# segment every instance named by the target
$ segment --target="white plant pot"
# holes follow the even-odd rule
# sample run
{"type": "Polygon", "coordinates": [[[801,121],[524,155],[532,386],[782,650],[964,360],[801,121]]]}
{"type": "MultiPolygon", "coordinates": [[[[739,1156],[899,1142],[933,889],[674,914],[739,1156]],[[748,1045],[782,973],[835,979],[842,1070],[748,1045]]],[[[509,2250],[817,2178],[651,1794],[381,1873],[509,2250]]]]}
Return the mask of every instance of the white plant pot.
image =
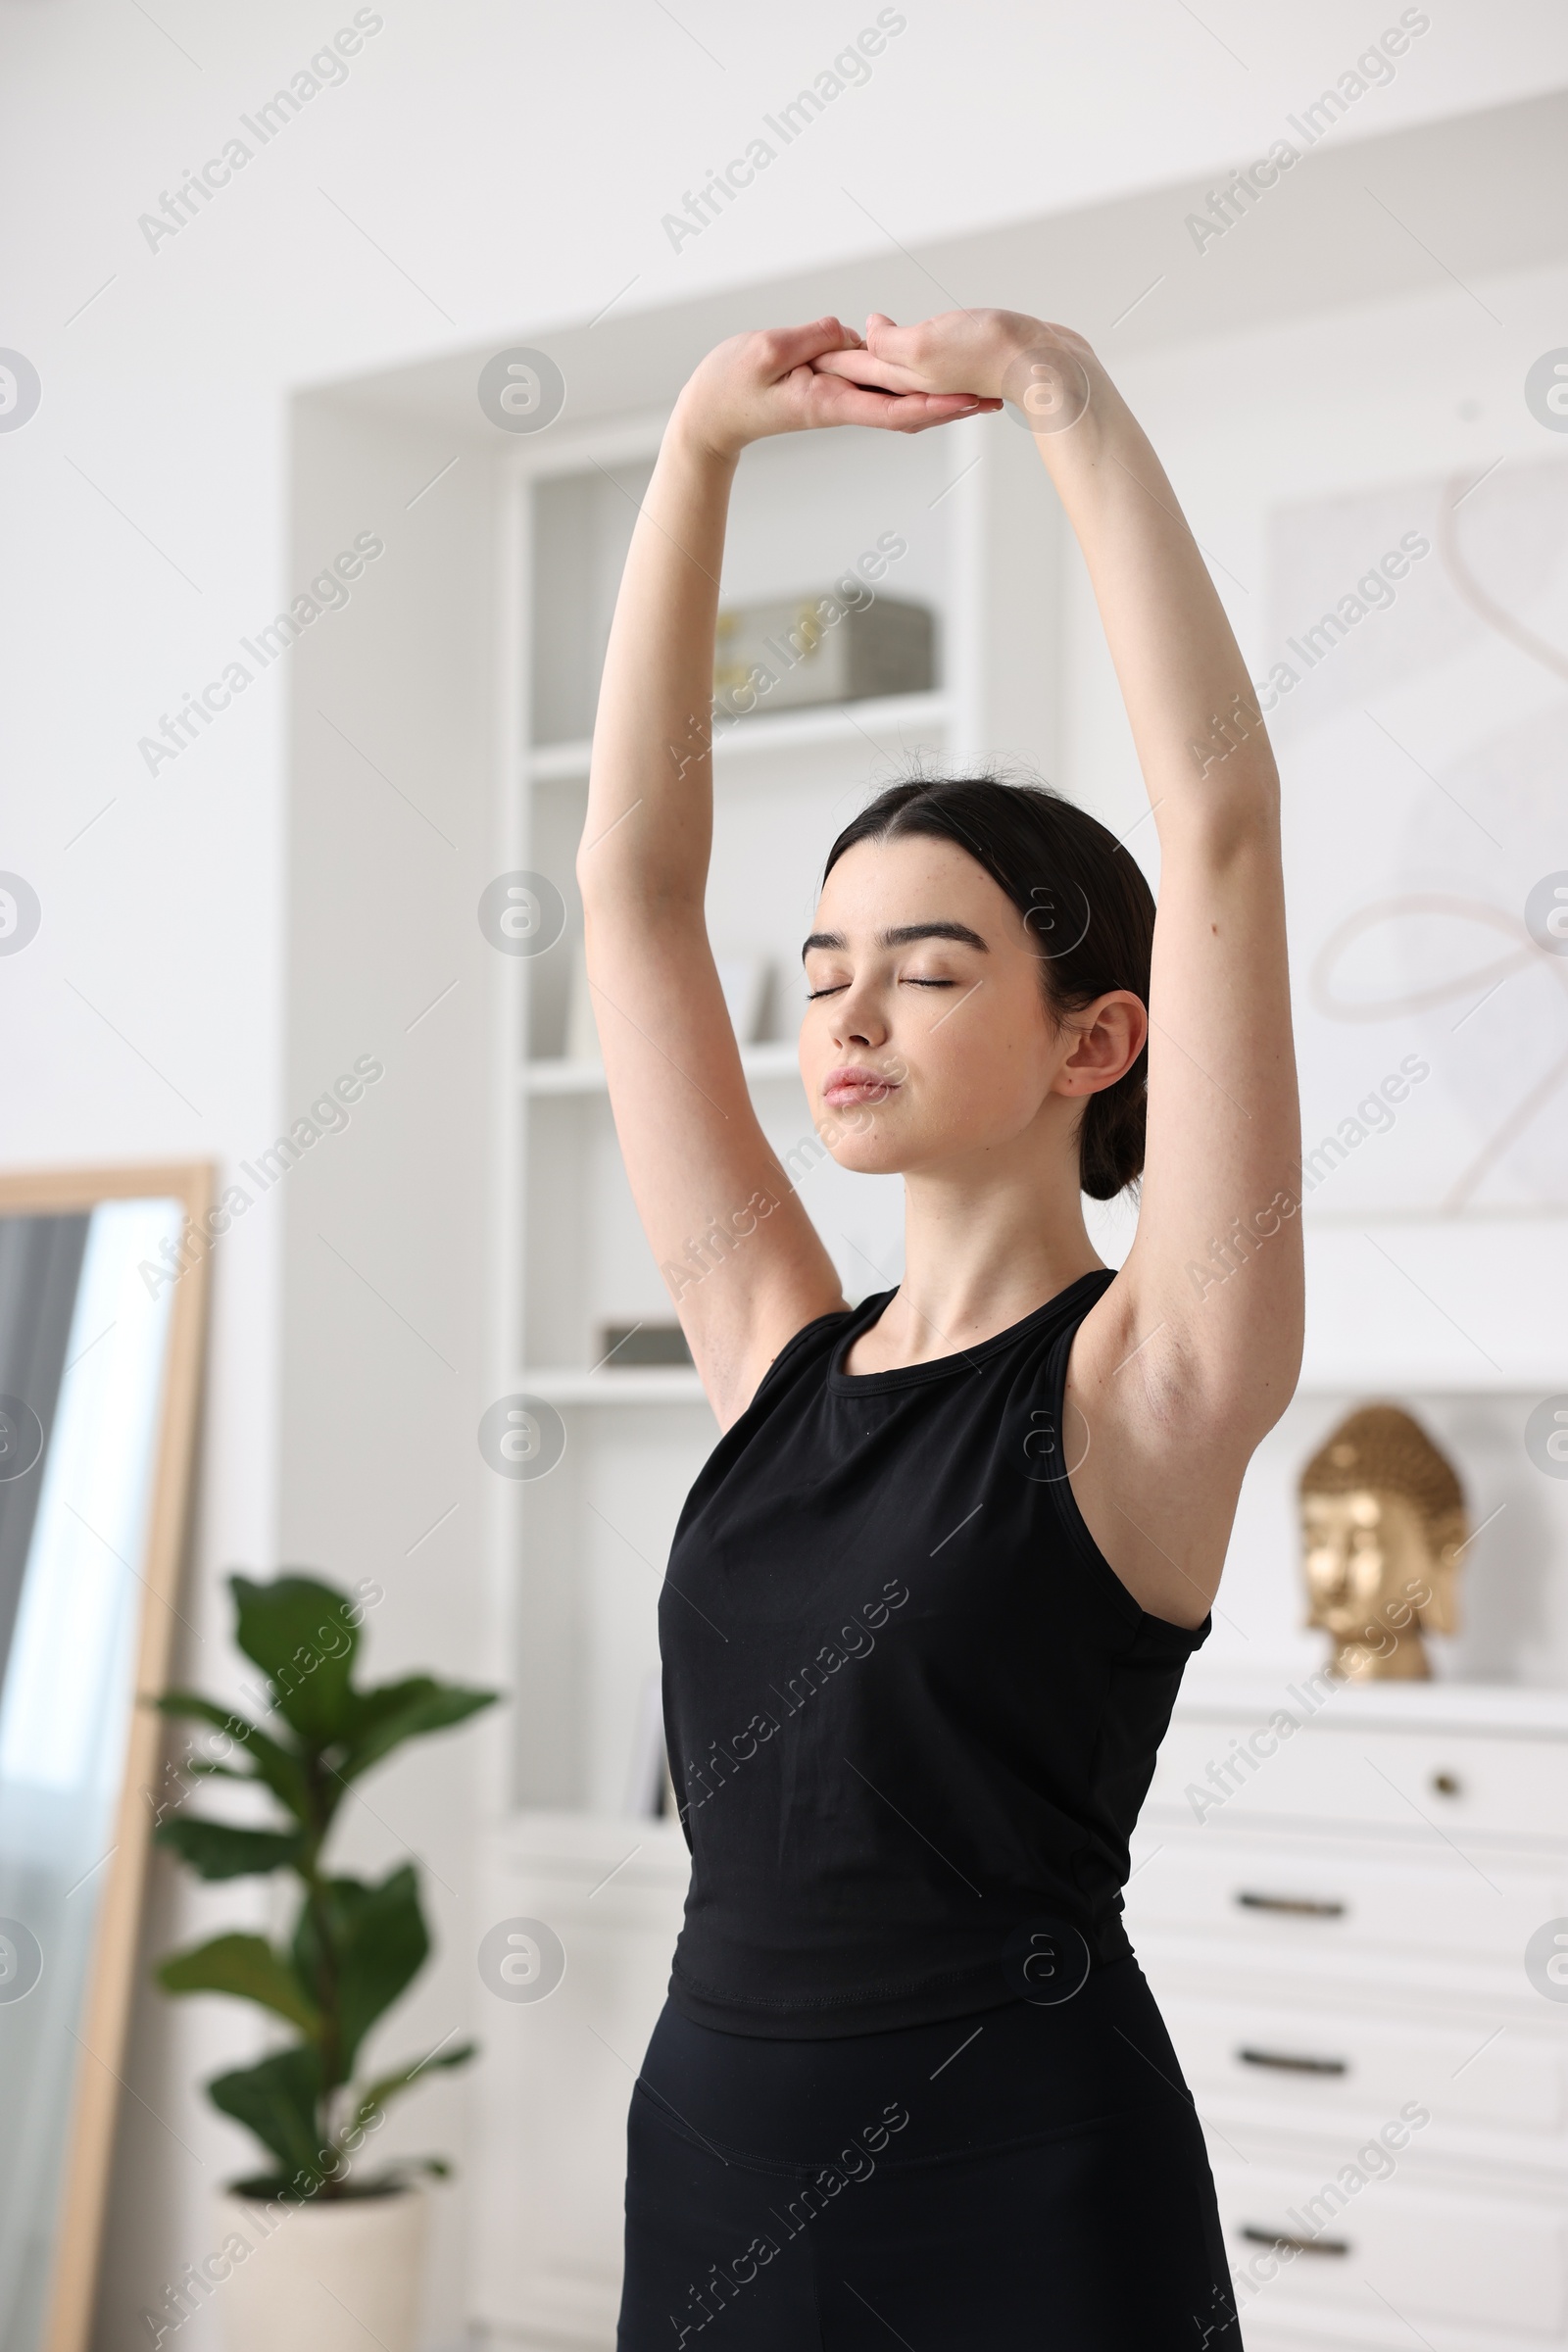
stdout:
{"type": "Polygon", "coordinates": [[[223,2352],[364,2352],[378,2343],[384,2352],[417,2352],[429,2206],[422,2191],[411,2187],[382,2196],[318,2201],[304,2205],[269,2204],[227,2191],[219,2202],[223,2247],[208,2269],[214,2289],[223,2352]]]}

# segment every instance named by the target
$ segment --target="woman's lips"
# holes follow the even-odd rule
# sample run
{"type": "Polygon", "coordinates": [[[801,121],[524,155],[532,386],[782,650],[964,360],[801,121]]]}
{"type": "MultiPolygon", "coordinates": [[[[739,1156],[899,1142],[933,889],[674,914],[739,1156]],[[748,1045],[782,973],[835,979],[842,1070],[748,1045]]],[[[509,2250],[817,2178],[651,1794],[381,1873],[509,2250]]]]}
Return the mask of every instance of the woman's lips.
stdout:
{"type": "Polygon", "coordinates": [[[822,1087],[822,1101],[832,1107],[848,1107],[882,1102],[894,1091],[899,1083],[879,1072],[858,1065],[842,1065],[830,1071],[822,1087]]]}

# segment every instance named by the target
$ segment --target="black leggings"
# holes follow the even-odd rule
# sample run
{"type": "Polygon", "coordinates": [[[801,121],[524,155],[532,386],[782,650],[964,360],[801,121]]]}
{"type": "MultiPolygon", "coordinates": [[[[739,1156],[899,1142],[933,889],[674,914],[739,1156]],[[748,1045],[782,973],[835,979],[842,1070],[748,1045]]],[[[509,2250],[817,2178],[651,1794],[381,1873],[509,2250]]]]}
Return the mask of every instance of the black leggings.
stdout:
{"type": "Polygon", "coordinates": [[[1012,2005],[926,2026],[832,2039],[783,2040],[717,2033],[664,2008],[631,2100],[626,2202],[626,2267],[617,2352],[1242,2352],[1203,2136],[1158,2011],[1135,1959],[1096,1969],[1076,1997],[1057,2006],[1012,2005]]]}

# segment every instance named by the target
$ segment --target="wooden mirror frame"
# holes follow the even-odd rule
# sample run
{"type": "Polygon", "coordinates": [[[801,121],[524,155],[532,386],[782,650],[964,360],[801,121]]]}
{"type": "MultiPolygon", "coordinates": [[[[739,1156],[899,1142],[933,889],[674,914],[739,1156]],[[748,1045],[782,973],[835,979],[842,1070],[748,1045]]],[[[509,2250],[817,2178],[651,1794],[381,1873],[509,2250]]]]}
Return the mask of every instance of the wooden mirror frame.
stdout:
{"type": "Polygon", "coordinates": [[[171,1301],[144,1556],[137,1574],[142,1587],[132,1692],[115,1833],[98,1907],[78,2022],[81,2049],[74,2080],[55,2225],[40,2352],[83,2352],[92,2323],[124,2044],[131,2003],[152,1814],[141,1792],[155,1781],[165,1729],[162,1717],[136,1700],[165,1687],[188,1520],[205,1354],[207,1276],[215,1172],[208,1162],[173,1162],[0,1173],[0,1215],[79,1215],[110,1200],[173,1199],[201,1237],[171,1301]]]}

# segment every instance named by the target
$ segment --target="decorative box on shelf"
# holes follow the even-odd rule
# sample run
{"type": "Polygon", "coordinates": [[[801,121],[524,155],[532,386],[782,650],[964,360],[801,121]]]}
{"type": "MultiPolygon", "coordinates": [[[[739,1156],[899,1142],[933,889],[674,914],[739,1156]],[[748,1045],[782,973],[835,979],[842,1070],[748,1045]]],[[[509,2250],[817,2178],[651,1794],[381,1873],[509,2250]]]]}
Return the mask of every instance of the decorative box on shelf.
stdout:
{"type": "Polygon", "coordinates": [[[890,598],[873,598],[860,581],[839,584],[857,592],[853,599],[837,590],[721,612],[716,623],[714,690],[716,710],[727,716],[926,692],[934,686],[934,619],[927,607],[890,598]]]}

